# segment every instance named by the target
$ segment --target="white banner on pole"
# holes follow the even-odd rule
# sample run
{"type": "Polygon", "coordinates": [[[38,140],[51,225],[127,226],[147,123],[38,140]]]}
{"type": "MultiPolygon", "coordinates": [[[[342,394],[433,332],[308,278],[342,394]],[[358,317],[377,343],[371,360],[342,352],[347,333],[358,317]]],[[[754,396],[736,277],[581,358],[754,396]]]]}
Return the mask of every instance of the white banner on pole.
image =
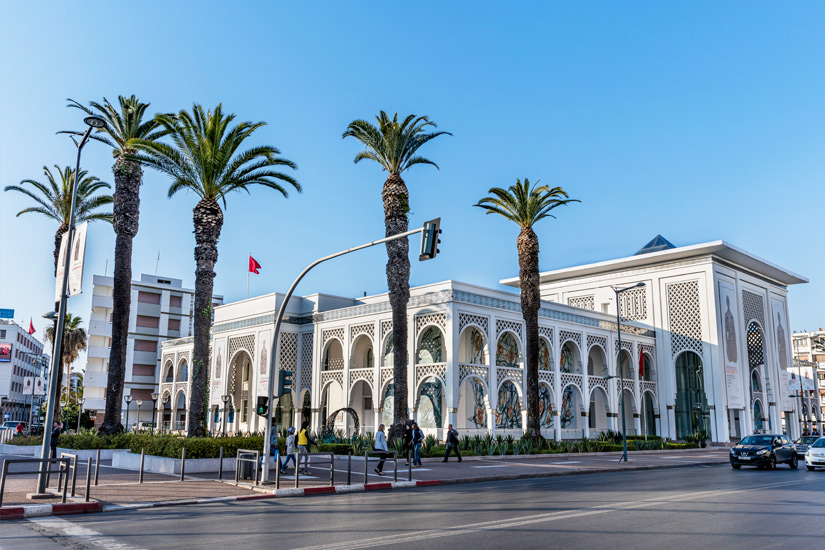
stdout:
{"type": "Polygon", "coordinates": [[[62,235],[60,249],[58,259],[56,275],[55,302],[60,302],[63,281],[64,269],[66,255],[67,239],[68,231],[62,235]]]}
{"type": "Polygon", "coordinates": [[[34,388],[34,377],[24,377],[24,382],[22,394],[25,395],[32,395],[34,388]]]}
{"type": "Polygon", "coordinates": [[[69,295],[74,296],[82,293],[82,282],[84,266],[87,231],[88,227],[88,222],[84,222],[76,228],[73,240],[73,249],[71,259],[69,277],[69,295]]]}
{"type": "Polygon", "coordinates": [[[46,392],[46,379],[42,377],[37,377],[34,381],[34,395],[44,396],[46,392]]]}

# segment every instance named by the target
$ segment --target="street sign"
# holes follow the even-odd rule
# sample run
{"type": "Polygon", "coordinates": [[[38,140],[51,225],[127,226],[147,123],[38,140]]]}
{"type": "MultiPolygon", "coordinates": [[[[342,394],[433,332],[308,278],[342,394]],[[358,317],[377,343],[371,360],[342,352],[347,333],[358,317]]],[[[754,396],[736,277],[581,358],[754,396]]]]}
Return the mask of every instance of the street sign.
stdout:
{"type": "Polygon", "coordinates": [[[14,309],[0,309],[0,318],[7,319],[13,319],[14,317],[14,309]]]}
{"type": "Polygon", "coordinates": [[[24,382],[22,394],[25,395],[33,395],[34,385],[34,377],[26,376],[28,377],[24,377],[24,382]]]}

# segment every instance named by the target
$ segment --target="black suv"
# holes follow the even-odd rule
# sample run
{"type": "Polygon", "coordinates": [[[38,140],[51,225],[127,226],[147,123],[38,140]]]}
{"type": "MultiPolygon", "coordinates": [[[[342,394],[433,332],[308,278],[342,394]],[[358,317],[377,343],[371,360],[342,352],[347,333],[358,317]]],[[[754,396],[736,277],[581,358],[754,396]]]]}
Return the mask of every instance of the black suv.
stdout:
{"type": "Polygon", "coordinates": [[[730,462],[733,469],[738,469],[743,465],[752,465],[762,468],[775,469],[778,463],[787,463],[792,470],[798,468],[798,460],[795,447],[786,435],[778,434],[754,434],[746,437],[730,450],[730,462]]]}

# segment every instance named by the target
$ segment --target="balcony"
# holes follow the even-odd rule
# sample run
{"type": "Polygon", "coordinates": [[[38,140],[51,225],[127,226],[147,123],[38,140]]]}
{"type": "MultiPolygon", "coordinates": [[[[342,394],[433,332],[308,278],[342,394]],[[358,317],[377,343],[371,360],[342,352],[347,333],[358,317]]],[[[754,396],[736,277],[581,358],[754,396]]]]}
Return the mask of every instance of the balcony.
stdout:
{"type": "Polygon", "coordinates": [[[90,346],[88,349],[88,357],[92,358],[109,359],[110,355],[110,348],[102,346],[90,346]]]}
{"type": "Polygon", "coordinates": [[[112,323],[104,321],[91,321],[89,324],[89,335],[93,336],[97,336],[112,337],[112,323]]]}
{"type": "Polygon", "coordinates": [[[112,309],[113,307],[113,298],[108,296],[97,295],[93,295],[92,300],[92,307],[112,309]]]}

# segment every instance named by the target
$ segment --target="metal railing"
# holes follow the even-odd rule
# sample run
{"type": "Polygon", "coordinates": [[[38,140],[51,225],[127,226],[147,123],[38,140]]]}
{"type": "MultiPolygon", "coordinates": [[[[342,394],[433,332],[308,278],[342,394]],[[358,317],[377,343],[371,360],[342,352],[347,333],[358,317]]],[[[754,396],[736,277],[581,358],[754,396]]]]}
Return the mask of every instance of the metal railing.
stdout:
{"type": "Polygon", "coordinates": [[[242,449],[238,449],[236,453],[235,483],[238,484],[241,473],[241,465],[244,463],[252,463],[252,473],[255,485],[259,485],[259,479],[258,475],[261,451],[256,450],[242,449]]]}
{"type": "MultiPolygon", "coordinates": [[[[70,468],[72,472],[72,482],[71,497],[75,497],[76,488],[77,472],[77,465],[78,457],[76,454],[61,452],[60,458],[67,458],[71,459],[70,468]]],[[[61,471],[58,476],[58,489],[61,485],[63,472],[61,471]]],[[[68,479],[69,472],[67,470],[65,473],[68,479]]]]}
{"type": "Polygon", "coordinates": [[[364,473],[364,484],[367,484],[370,456],[378,457],[376,461],[386,461],[390,459],[393,461],[394,469],[394,481],[398,482],[398,454],[396,450],[384,451],[375,451],[377,450],[369,451],[370,450],[364,452],[364,462],[365,466],[364,473]]]}
{"type": "MultiPolygon", "coordinates": [[[[48,464],[46,473],[56,473],[60,474],[67,473],[70,466],[70,458],[60,458],[36,459],[15,459],[5,460],[3,463],[2,473],[0,473],[0,506],[2,506],[2,501],[6,477],[13,475],[22,475],[31,474],[31,471],[9,472],[10,465],[23,463],[48,464]],[[53,470],[49,467],[53,464],[58,464],[58,470],[53,470]]],[[[66,475],[62,495],[62,502],[65,503],[68,489],[68,475],[66,475]]],[[[58,492],[61,487],[58,486],[58,492]]]]}

